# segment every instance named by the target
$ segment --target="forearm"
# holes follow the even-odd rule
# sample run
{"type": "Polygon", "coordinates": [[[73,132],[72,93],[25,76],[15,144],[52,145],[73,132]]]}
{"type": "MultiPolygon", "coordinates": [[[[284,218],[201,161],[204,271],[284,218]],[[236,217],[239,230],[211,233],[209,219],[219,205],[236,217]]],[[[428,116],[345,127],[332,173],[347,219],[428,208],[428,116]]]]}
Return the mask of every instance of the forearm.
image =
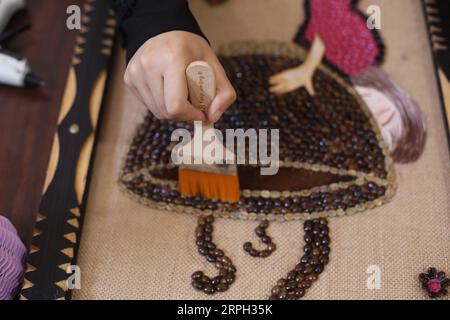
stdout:
{"type": "Polygon", "coordinates": [[[115,10],[116,10],[120,26],[124,39],[124,45],[127,51],[127,60],[129,60],[144,42],[153,37],[165,32],[177,30],[192,32],[199,35],[204,36],[198,24],[190,11],[186,0],[109,0],[115,10]]]}

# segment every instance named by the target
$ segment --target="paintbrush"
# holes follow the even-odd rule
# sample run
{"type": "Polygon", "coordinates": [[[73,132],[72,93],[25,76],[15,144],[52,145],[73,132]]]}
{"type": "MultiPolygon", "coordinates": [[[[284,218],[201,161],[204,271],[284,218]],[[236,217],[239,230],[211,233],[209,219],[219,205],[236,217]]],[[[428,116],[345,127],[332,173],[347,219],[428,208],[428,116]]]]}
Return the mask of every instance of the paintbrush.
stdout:
{"type": "MultiPolygon", "coordinates": [[[[182,148],[183,163],[179,166],[179,190],[182,195],[200,195],[206,198],[229,202],[236,202],[240,200],[240,191],[235,154],[224,146],[221,140],[222,135],[214,129],[213,123],[197,121],[194,124],[194,138],[182,148]]],[[[186,73],[189,91],[189,97],[193,106],[205,112],[216,95],[216,90],[215,75],[213,70],[205,61],[197,61],[190,64],[186,69],[186,73]]]]}

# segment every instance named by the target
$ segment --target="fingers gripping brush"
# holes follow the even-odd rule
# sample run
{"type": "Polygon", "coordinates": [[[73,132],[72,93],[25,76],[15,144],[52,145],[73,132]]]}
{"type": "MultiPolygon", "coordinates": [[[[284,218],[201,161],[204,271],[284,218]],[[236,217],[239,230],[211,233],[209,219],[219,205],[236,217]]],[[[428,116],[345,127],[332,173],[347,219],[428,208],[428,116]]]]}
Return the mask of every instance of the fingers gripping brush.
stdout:
{"type": "MultiPolygon", "coordinates": [[[[194,138],[181,149],[182,155],[182,160],[179,169],[179,190],[182,195],[200,195],[206,198],[229,202],[238,202],[240,198],[240,190],[235,161],[235,154],[224,146],[219,138],[223,136],[219,131],[214,129],[213,123],[197,121],[194,124],[194,138]]],[[[190,100],[193,106],[205,112],[216,95],[216,88],[214,70],[205,62],[201,61],[197,61],[190,64],[186,71],[190,100]]]]}

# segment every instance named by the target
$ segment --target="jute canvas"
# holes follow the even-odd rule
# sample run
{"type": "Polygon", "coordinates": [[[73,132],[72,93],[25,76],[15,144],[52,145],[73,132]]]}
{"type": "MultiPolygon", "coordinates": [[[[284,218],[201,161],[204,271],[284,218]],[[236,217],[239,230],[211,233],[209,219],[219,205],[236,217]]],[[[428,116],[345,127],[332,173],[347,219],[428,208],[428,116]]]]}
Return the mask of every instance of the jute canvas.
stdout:
{"type": "MultiPolygon", "coordinates": [[[[233,260],[238,269],[236,282],[226,293],[207,296],[194,290],[189,283],[192,271],[201,270],[212,273],[216,271],[197,253],[194,239],[195,217],[150,209],[126,197],[119,189],[117,182],[121,166],[135,128],[141,122],[146,110],[123,85],[124,56],[122,52],[117,54],[104,112],[93,173],[78,263],[82,273],[81,290],[74,290],[74,299],[267,299],[271,286],[295,265],[300,256],[303,245],[302,222],[272,223],[268,230],[279,248],[268,259],[253,259],[242,250],[242,243],[251,239],[256,222],[218,219],[215,225],[215,241],[233,260]]],[[[379,208],[352,216],[330,219],[331,254],[329,263],[320,278],[307,293],[305,299],[426,299],[416,277],[430,265],[447,271],[450,266],[450,163],[435,77],[420,0],[378,1],[361,1],[361,9],[373,4],[380,5],[382,13],[382,34],[387,47],[387,56],[383,67],[419,104],[426,115],[429,129],[425,152],[417,163],[396,166],[398,187],[397,193],[391,202],[379,208]],[[372,265],[381,269],[381,286],[378,290],[367,287],[368,270],[372,265]]],[[[295,0],[233,0],[222,6],[213,9],[202,1],[191,1],[191,6],[213,46],[245,39],[290,41],[302,20],[302,2],[295,0]]]]}

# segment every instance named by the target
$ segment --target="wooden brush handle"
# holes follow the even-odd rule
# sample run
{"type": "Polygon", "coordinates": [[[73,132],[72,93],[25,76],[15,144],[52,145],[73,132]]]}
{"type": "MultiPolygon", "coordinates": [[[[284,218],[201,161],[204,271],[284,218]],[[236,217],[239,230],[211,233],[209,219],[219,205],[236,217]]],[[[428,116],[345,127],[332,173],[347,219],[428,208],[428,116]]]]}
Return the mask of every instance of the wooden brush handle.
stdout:
{"type": "Polygon", "coordinates": [[[189,92],[189,97],[191,102],[193,106],[205,112],[207,111],[207,109],[216,95],[216,81],[214,71],[208,63],[204,61],[194,61],[187,67],[186,72],[187,79],[189,92]]]}

